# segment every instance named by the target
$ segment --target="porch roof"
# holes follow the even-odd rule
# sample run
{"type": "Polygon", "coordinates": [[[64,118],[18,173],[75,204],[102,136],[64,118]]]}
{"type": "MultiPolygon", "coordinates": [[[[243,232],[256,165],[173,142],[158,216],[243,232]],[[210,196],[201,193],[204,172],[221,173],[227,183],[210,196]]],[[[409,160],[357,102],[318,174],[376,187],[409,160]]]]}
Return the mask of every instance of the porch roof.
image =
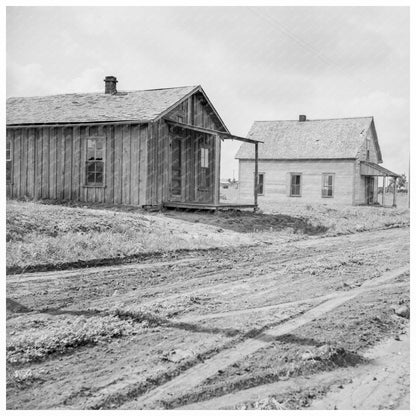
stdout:
{"type": "Polygon", "coordinates": [[[168,124],[185,129],[202,133],[206,133],[219,136],[223,139],[228,139],[240,141],[254,144],[259,143],[264,143],[259,140],[246,138],[230,134],[230,133],[202,127],[192,125],[175,121],[168,118],[164,117],[164,119],[168,124]]]}
{"type": "Polygon", "coordinates": [[[394,177],[396,178],[401,176],[377,164],[371,162],[365,161],[361,161],[360,164],[360,174],[363,176],[385,176],[394,177]]]}

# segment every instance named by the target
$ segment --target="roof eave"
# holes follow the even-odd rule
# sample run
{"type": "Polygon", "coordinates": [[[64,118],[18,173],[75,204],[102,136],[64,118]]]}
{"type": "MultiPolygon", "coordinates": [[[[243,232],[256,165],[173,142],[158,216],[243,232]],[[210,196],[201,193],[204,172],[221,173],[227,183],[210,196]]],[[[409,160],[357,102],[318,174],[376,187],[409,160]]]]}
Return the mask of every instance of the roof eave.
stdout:
{"type": "Polygon", "coordinates": [[[95,124],[93,125],[124,124],[146,124],[152,121],[145,119],[140,120],[133,119],[131,120],[120,120],[98,121],[93,121],[71,122],[62,122],[40,123],[30,123],[10,124],[6,124],[6,128],[32,128],[45,126],[48,127],[52,127],[57,126],[55,127],[75,126],[90,125],[95,124]]]}

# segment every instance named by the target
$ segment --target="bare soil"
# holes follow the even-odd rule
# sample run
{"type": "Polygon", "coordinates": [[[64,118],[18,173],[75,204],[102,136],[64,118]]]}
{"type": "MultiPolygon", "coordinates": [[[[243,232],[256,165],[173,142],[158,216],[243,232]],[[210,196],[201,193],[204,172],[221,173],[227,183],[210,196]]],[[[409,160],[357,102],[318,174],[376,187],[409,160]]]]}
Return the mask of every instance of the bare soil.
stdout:
{"type": "MultiPolygon", "coordinates": [[[[349,384],[349,389],[361,388],[346,371],[355,370],[363,374],[372,362],[371,351],[376,345],[386,352],[385,342],[396,337],[402,346],[408,345],[407,330],[409,320],[394,313],[393,305],[409,305],[409,228],[405,227],[331,237],[310,237],[284,243],[277,237],[250,247],[231,247],[213,251],[180,253],[164,258],[148,258],[138,263],[108,267],[7,276],[7,409],[85,409],[222,408],[277,408],[300,409],[318,405],[324,408],[338,406],[351,392],[346,388],[336,390],[337,397],[328,394],[328,401],[320,405],[315,400],[322,398],[336,386],[349,384]],[[111,333],[88,333],[91,325],[101,324],[101,318],[111,325],[111,333]],[[256,396],[248,394],[252,389],[265,388],[256,396]],[[70,339],[57,338],[57,328],[70,339]],[[73,329],[78,318],[81,328],[73,329]]],[[[403,355],[403,366],[396,378],[402,377],[396,387],[400,392],[387,405],[388,409],[406,406],[405,398],[409,364],[408,357],[403,355]]],[[[351,408],[368,405],[357,402],[344,404],[351,408]]],[[[368,408],[378,408],[375,400],[368,408]]]]}

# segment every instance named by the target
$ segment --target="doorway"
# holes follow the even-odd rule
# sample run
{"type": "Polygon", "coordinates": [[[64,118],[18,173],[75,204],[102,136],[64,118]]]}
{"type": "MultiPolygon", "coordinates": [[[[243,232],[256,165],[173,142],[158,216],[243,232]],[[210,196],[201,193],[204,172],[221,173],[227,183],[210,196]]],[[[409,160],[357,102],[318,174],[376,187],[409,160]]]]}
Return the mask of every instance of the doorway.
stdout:
{"type": "Polygon", "coordinates": [[[368,204],[369,205],[374,204],[374,177],[369,176],[365,176],[365,190],[366,204],[368,204]]]}

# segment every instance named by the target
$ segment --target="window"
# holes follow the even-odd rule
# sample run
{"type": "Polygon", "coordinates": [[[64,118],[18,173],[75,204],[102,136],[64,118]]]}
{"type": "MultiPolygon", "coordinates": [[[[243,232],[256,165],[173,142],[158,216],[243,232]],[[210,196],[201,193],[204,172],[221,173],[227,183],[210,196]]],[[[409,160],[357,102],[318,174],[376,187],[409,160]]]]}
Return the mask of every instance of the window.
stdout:
{"type": "Polygon", "coordinates": [[[334,174],[323,173],[322,178],[322,197],[325,198],[332,198],[333,196],[334,178],[334,174]]]}
{"type": "Polygon", "coordinates": [[[260,195],[264,195],[264,173],[259,173],[258,176],[258,183],[257,194],[260,195]]]}
{"type": "Polygon", "coordinates": [[[370,159],[370,150],[367,150],[366,153],[366,160],[369,161],[370,159]]]}
{"type": "Polygon", "coordinates": [[[290,196],[301,196],[301,174],[293,173],[291,174],[290,191],[290,196]]]}
{"type": "Polygon", "coordinates": [[[183,123],[183,116],[178,115],[177,118],[179,123],[183,123]]]}
{"type": "Polygon", "coordinates": [[[366,160],[369,161],[370,159],[370,140],[368,137],[366,140],[366,160]]]}
{"type": "Polygon", "coordinates": [[[207,148],[202,148],[200,149],[201,153],[201,168],[208,168],[209,166],[209,149],[207,148]]]}
{"type": "Polygon", "coordinates": [[[6,147],[6,181],[7,183],[11,183],[12,177],[12,168],[11,149],[11,141],[9,140],[7,140],[6,147]]]}
{"type": "Polygon", "coordinates": [[[86,185],[91,186],[104,186],[104,138],[87,138],[87,150],[86,173],[86,185]]]}

